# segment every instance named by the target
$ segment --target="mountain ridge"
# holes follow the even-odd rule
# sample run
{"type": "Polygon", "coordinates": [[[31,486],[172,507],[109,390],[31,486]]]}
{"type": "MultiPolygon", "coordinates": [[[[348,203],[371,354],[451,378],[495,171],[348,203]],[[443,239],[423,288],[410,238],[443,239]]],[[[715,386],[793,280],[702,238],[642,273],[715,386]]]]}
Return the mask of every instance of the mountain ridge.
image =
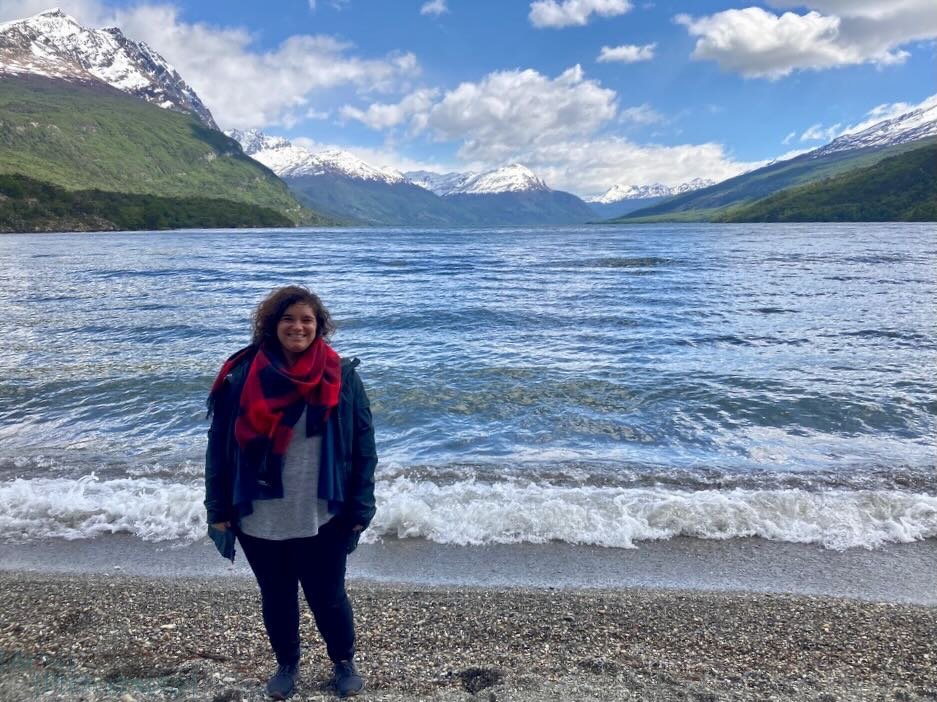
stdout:
{"type": "Polygon", "coordinates": [[[435,180],[430,172],[411,173],[412,180],[395,170],[373,166],[347,152],[336,150],[317,152],[292,144],[288,139],[266,135],[261,130],[231,131],[227,133],[240,143],[246,154],[267,166],[285,181],[300,200],[317,210],[352,222],[380,225],[478,226],[503,224],[584,223],[595,217],[595,213],[575,195],[552,190],[529,169],[518,163],[477,174],[447,174],[435,180]],[[448,177],[444,196],[425,186],[438,186],[448,177]]]}
{"type": "Polygon", "coordinates": [[[748,205],[786,189],[840,175],[853,169],[871,166],[882,159],[915,149],[937,138],[937,95],[923,105],[900,115],[880,121],[853,133],[841,136],[825,145],[783,161],[775,161],[765,166],[701,189],[669,198],[615,218],[610,222],[710,221],[726,214],[733,208],[748,205]]]}
{"type": "Polygon", "coordinates": [[[146,44],[128,39],[118,28],[88,29],[56,7],[29,17],[0,24],[0,75],[34,75],[80,82],[101,82],[160,107],[193,115],[208,127],[218,129],[213,116],[195,92],[163,57],[146,44]]]}

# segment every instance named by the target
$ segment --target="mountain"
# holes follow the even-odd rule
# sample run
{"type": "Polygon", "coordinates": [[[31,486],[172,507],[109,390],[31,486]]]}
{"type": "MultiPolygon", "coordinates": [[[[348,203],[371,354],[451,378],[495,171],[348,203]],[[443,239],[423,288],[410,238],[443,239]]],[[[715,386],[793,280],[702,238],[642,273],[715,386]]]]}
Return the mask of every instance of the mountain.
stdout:
{"type": "Polygon", "coordinates": [[[294,224],[283,214],[272,209],[219,198],[189,197],[171,197],[92,190],[69,190],[17,174],[0,174],[0,232],[152,230],[187,228],[290,227],[294,224]]]}
{"type": "Polygon", "coordinates": [[[881,148],[918,141],[933,136],[937,136],[937,95],[926,101],[919,108],[890,119],[879,122],[863,130],[838,137],[828,144],[807,154],[812,158],[820,158],[837,152],[872,148],[881,148]]]}
{"type": "Polygon", "coordinates": [[[419,171],[408,171],[403,174],[407,180],[416,185],[432,192],[441,197],[451,193],[477,174],[470,172],[466,173],[452,172],[442,174],[421,170],[419,171]]]}
{"type": "Polygon", "coordinates": [[[600,196],[585,200],[599,217],[606,218],[618,217],[628,213],[657,203],[668,197],[714,185],[713,180],[698,178],[674,187],[670,187],[659,183],[647,185],[615,185],[600,196]]]}
{"type": "Polygon", "coordinates": [[[392,185],[407,182],[403,175],[395,170],[375,167],[347,152],[333,149],[315,153],[300,146],[295,146],[285,138],[268,136],[259,130],[249,130],[244,132],[237,130],[230,130],[225,133],[240,143],[245,154],[264,164],[279,176],[284,178],[317,175],[332,175],[362,180],[371,180],[392,185]]]}
{"type": "Polygon", "coordinates": [[[24,19],[0,24],[0,75],[34,75],[81,83],[103,82],[119,90],[161,107],[193,115],[209,128],[218,129],[210,111],[170,64],[146,44],[127,39],[118,28],[87,29],[57,8],[24,19]]]}
{"type": "Polygon", "coordinates": [[[893,157],[937,141],[937,99],[928,104],[892,119],[884,120],[858,132],[842,136],[826,145],[788,160],[776,162],[705,188],[679,195],[630,213],[614,220],[624,222],[659,221],[708,221],[727,216],[733,209],[747,205],[784,190],[844,174],[856,169],[869,167],[886,158],[893,157]]]}
{"type": "Polygon", "coordinates": [[[932,144],[883,159],[871,166],[855,169],[844,174],[798,187],[786,189],[748,205],[732,209],[717,221],[736,222],[882,221],[937,221],[937,142],[932,144]]]}
{"type": "Polygon", "coordinates": [[[402,174],[395,170],[374,166],[344,151],[332,150],[314,153],[283,138],[268,136],[256,130],[246,132],[232,131],[227,134],[239,142],[246,153],[271,169],[284,180],[301,201],[317,210],[347,221],[378,225],[475,226],[510,224],[550,224],[583,223],[594,217],[594,213],[580,200],[573,195],[552,190],[530,170],[517,163],[479,174],[467,173],[436,174],[425,171],[402,174]]]}
{"type": "Polygon", "coordinates": [[[569,193],[547,189],[543,190],[511,191],[480,194],[454,193],[443,198],[457,208],[463,223],[473,223],[490,226],[497,225],[554,225],[587,223],[595,217],[594,213],[581,199],[569,193]]]}
{"type": "MultiPolygon", "coordinates": [[[[18,75],[0,77],[0,174],[14,174],[73,192],[96,190],[103,193],[178,198],[182,210],[192,209],[181,201],[194,198],[244,204],[281,213],[287,221],[313,224],[324,222],[316,214],[305,211],[283,182],[270,171],[243,154],[238,144],[190,115],[158,107],[97,81],[88,84],[38,76],[18,75]]],[[[245,225],[269,220],[265,215],[244,220],[245,225]]]]}
{"type": "Polygon", "coordinates": [[[599,197],[587,199],[586,202],[593,204],[612,204],[627,200],[658,198],[667,197],[699,189],[713,185],[715,181],[707,179],[696,178],[673,188],[659,183],[648,185],[615,185],[599,197]]]}
{"type": "Polygon", "coordinates": [[[151,48],[127,39],[118,29],[88,30],[60,11],[52,10],[26,19],[0,24],[0,172],[13,195],[7,193],[0,226],[8,230],[14,220],[29,229],[71,226],[94,229],[130,226],[147,219],[156,226],[253,226],[268,223],[325,223],[324,218],[304,208],[272,172],[244,155],[239,145],[215,129],[211,113],[175,70],[151,48]],[[102,216],[104,203],[110,203],[114,217],[102,216]],[[34,202],[38,193],[49,200],[34,202]]]}
{"type": "Polygon", "coordinates": [[[245,153],[279,175],[299,200],[308,206],[341,220],[368,224],[449,226],[457,221],[457,214],[435,194],[410,182],[397,171],[373,166],[345,151],[331,150],[314,153],[283,138],[269,136],[258,130],[241,131],[233,130],[227,133],[240,143],[245,153]]]}
{"type": "Polygon", "coordinates": [[[550,189],[545,182],[519,163],[506,166],[469,177],[445,195],[444,200],[458,208],[463,220],[495,225],[576,224],[588,222],[595,214],[581,199],[569,193],[550,189]]]}
{"type": "Polygon", "coordinates": [[[457,195],[482,195],[502,193],[537,192],[545,192],[550,190],[545,183],[530,170],[519,164],[510,165],[468,177],[461,183],[450,191],[446,196],[457,195]]]}

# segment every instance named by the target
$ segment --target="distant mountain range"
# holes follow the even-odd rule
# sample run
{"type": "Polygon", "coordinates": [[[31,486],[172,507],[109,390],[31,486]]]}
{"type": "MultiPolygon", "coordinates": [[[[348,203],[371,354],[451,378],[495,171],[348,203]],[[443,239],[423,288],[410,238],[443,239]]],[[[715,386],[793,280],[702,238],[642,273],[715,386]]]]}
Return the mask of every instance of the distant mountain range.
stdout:
{"type": "Polygon", "coordinates": [[[658,203],[669,197],[699,189],[713,185],[715,181],[708,179],[696,178],[691,181],[672,187],[657,183],[646,185],[615,185],[599,197],[585,200],[600,219],[607,219],[622,216],[630,212],[658,203]]]}
{"type": "Polygon", "coordinates": [[[908,168],[925,158],[919,150],[937,142],[937,98],[915,110],[843,136],[815,150],[718,183],[699,178],[672,188],[661,184],[618,184],[587,203],[570,193],[554,190],[526,166],[515,163],[484,172],[406,172],[370,164],[343,150],[313,151],[256,130],[221,133],[208,109],[175,69],[147,44],[126,38],[118,28],[88,29],[57,9],[0,26],[0,228],[111,228],[356,223],[383,225],[456,226],[577,224],[612,218],[615,222],[728,220],[742,218],[800,219],[808,214],[832,218],[877,216],[920,219],[937,199],[937,184],[925,179],[923,186],[892,192],[887,181],[909,183],[908,168]],[[851,198],[861,190],[862,205],[837,208],[831,198],[851,198]],[[860,188],[850,174],[861,173],[877,186],[872,190],[860,188]],[[924,203],[907,202],[911,191],[924,203]],[[882,168],[868,170],[888,158],[882,168]]]}
{"type": "Polygon", "coordinates": [[[245,153],[271,169],[284,180],[301,201],[318,211],[352,222],[395,225],[478,226],[504,224],[553,224],[584,223],[595,217],[595,213],[581,200],[574,195],[551,189],[525,166],[514,164],[482,173],[453,173],[438,175],[423,171],[402,174],[396,170],[371,165],[345,151],[335,150],[312,152],[281,137],[268,136],[257,130],[243,131],[232,130],[226,133],[240,143],[245,153]]]}
{"type": "MultiPolygon", "coordinates": [[[[821,189],[826,180],[872,166],[884,159],[907,154],[907,158],[917,158],[911,153],[937,142],[937,97],[914,110],[874,124],[863,130],[842,136],[821,147],[787,160],[774,162],[766,166],[704,188],[681,194],[632,212],[612,221],[626,222],[734,220],[745,213],[761,213],[776,212],[773,208],[751,208],[764,199],[797,187],[814,184],[821,189]]],[[[854,209],[856,221],[862,221],[859,212],[875,210],[885,212],[890,210],[883,200],[880,208],[876,203],[877,193],[869,190],[865,195],[866,207],[854,209]]],[[[937,181],[924,181],[929,201],[937,201],[937,181]]],[[[799,219],[799,214],[789,209],[784,215],[776,214],[780,219],[799,219]]],[[[789,208],[804,200],[792,199],[788,203],[789,208]]],[[[890,195],[882,190],[881,197],[890,200],[890,195]]],[[[897,173],[898,169],[893,166],[888,172],[897,173]]],[[[821,211],[814,209],[817,217],[821,211]]]]}

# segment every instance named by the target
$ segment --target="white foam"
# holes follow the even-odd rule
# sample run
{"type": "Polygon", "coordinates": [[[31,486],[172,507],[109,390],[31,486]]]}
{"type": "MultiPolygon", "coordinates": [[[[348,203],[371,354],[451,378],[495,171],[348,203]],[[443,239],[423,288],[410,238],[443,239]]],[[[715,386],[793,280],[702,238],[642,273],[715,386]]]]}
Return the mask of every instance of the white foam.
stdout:
{"type": "Polygon", "coordinates": [[[400,478],[379,486],[379,511],[366,536],[370,541],[384,534],[402,538],[421,537],[437,542],[466,545],[557,541],[633,549],[637,541],[668,539],[681,535],[714,540],[756,536],[779,541],[811,543],[838,550],[854,547],[876,548],[887,543],[905,543],[937,536],[937,496],[886,491],[730,490],[682,491],[664,488],[563,487],[516,483],[484,484],[469,480],[445,485],[400,478]]]}
{"type": "Polygon", "coordinates": [[[99,480],[93,474],[79,479],[17,479],[0,484],[0,534],[13,539],[32,539],[56,537],[69,539],[90,538],[103,534],[128,533],[150,541],[199,538],[205,534],[205,512],[202,505],[203,489],[196,484],[187,485],[154,479],[131,479],[99,480]]]}
{"type": "MultiPolygon", "coordinates": [[[[637,542],[687,536],[712,540],[755,536],[778,541],[819,544],[829,549],[870,548],[937,537],[937,495],[886,490],[844,490],[810,491],[798,489],[756,490],[744,489],[687,491],[664,487],[640,488],[538,484],[521,481],[489,483],[469,479],[443,484],[402,477],[378,482],[378,512],[363,540],[372,542],[384,536],[423,538],[444,544],[541,543],[552,541],[633,549],[637,542]]],[[[200,539],[206,534],[201,482],[178,483],[156,478],[101,480],[92,475],[77,479],[17,479],[0,483],[0,532],[6,539],[29,540],[54,537],[74,539],[126,532],[148,541],[200,539]]]]}

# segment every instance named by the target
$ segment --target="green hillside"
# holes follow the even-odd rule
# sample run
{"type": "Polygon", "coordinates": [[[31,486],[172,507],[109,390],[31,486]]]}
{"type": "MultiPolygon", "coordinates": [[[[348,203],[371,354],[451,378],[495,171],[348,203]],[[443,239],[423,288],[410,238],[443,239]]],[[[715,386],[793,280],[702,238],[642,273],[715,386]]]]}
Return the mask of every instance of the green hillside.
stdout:
{"type": "Polygon", "coordinates": [[[807,154],[745,173],[712,186],[680,195],[657,204],[610,221],[628,223],[670,221],[713,221],[728,213],[730,208],[751,203],[785,189],[836,176],[858,168],[868,167],[886,158],[919,148],[924,144],[937,143],[937,139],[933,138],[879,149],[867,149],[839,152],[815,158],[807,154]]]}
{"type": "Polygon", "coordinates": [[[269,208],[227,200],[195,197],[185,198],[87,190],[73,191],[19,175],[0,174],[0,232],[143,230],[186,228],[289,227],[294,225],[284,214],[269,208]]]}
{"type": "Polygon", "coordinates": [[[733,209],[719,217],[717,221],[740,222],[849,221],[937,221],[937,143],[885,159],[876,164],[808,185],[787,189],[749,205],[733,209]]]}
{"type": "Polygon", "coordinates": [[[19,174],[71,190],[95,190],[176,198],[196,197],[234,201],[277,210],[295,223],[324,223],[323,217],[302,208],[286,187],[273,173],[243,154],[236,142],[189,116],[157,107],[103,84],[78,84],[32,76],[0,78],[0,173],[19,174]]]}

